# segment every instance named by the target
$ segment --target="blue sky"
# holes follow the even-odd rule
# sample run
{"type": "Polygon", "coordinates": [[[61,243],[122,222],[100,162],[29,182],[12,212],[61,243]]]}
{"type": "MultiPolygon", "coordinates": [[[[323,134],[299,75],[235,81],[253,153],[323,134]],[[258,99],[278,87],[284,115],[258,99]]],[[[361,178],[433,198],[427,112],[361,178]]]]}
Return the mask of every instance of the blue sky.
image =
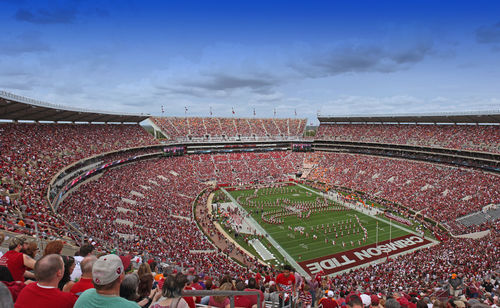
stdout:
{"type": "Polygon", "coordinates": [[[103,110],[160,114],[162,104],[166,115],[184,116],[187,105],[189,116],[208,116],[211,107],[214,116],[231,116],[232,107],[238,117],[252,117],[254,108],[258,117],[272,117],[276,108],[278,117],[304,116],[315,122],[317,112],[324,115],[371,114],[500,110],[500,1],[208,1],[56,1],[0,0],[0,89],[57,104],[103,110]]]}

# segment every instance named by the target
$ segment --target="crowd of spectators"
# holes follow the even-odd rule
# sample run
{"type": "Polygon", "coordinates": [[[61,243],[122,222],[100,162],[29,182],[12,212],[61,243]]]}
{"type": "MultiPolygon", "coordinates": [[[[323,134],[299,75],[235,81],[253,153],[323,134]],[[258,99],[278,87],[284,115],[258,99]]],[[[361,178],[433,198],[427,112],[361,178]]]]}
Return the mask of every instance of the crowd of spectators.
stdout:
{"type": "Polygon", "coordinates": [[[214,138],[249,137],[253,138],[300,137],[303,135],[306,124],[306,119],[295,119],[287,118],[283,119],[259,118],[228,118],[206,117],[151,117],[151,121],[161,129],[169,140],[185,140],[188,138],[198,138],[205,139],[214,138]]]}
{"type": "Polygon", "coordinates": [[[316,136],[317,139],[374,143],[396,144],[456,149],[496,153],[500,153],[500,125],[427,125],[405,124],[320,124],[316,136]]]}
{"type": "Polygon", "coordinates": [[[482,172],[477,170],[438,165],[414,161],[370,156],[355,154],[333,153],[317,153],[307,154],[306,162],[315,164],[308,175],[308,179],[324,182],[333,186],[347,187],[356,191],[362,191],[370,198],[380,198],[401,204],[441,223],[447,223],[461,216],[481,210],[484,206],[500,203],[500,183],[498,175],[482,172]]]}
{"type": "MultiPolygon", "coordinates": [[[[0,201],[4,210],[15,214],[22,213],[22,218],[33,219],[54,226],[56,230],[63,230],[64,223],[50,212],[45,198],[50,180],[62,168],[78,160],[98,154],[125,148],[158,144],[140,125],[109,125],[67,124],[11,123],[1,123],[0,128],[0,201]]],[[[59,236],[69,235],[62,231],[59,236]]]]}
{"type": "Polygon", "coordinates": [[[286,174],[294,172],[298,158],[290,152],[273,152],[271,153],[235,153],[223,155],[192,155],[179,157],[161,158],[144,161],[110,170],[96,180],[84,184],[59,205],[59,213],[69,221],[78,226],[81,231],[92,237],[100,243],[109,247],[121,247],[126,250],[145,250],[154,255],[180,263],[192,263],[200,258],[199,254],[191,251],[204,251],[215,249],[199,230],[192,218],[192,205],[198,193],[208,186],[204,183],[212,179],[220,183],[248,183],[265,177],[269,182],[285,179],[286,174]],[[234,166],[241,166],[248,171],[244,173],[233,172],[234,166]],[[212,170],[212,176],[207,172],[212,170]]]}
{"type": "MultiPolygon", "coordinates": [[[[45,199],[48,181],[63,167],[85,157],[128,147],[151,145],[157,143],[138,125],[26,124],[0,123],[2,211],[21,213],[23,218],[33,218],[64,233],[64,220],[74,223],[103,252],[117,251],[123,255],[119,258],[107,255],[98,260],[61,258],[62,242],[54,242],[47,246],[44,257],[34,263],[22,243],[12,240],[12,251],[0,263],[9,270],[9,258],[35,272],[24,274],[38,282],[6,282],[12,292],[24,290],[12,295],[17,307],[32,307],[34,298],[40,298],[40,305],[53,305],[52,298],[57,298],[62,307],[72,307],[79,295],[89,301],[106,298],[102,295],[115,294],[126,280],[122,274],[146,261],[169,264],[157,281],[168,286],[155,290],[152,285],[139,287],[141,275],[137,274],[137,296],[130,297],[142,305],[159,307],[173,302],[169,298],[179,297],[179,292],[165,291],[194,285],[196,273],[206,278],[201,282],[219,287],[234,279],[229,289],[262,288],[270,296],[278,273],[271,268],[269,273],[254,274],[262,269],[256,259],[248,256],[213,227],[211,216],[202,209],[198,221],[203,231],[198,228],[192,208],[194,202],[200,205],[207,204],[209,191],[198,195],[210,182],[236,184],[283,180],[306,164],[313,165],[307,178],[364,192],[369,196],[394,201],[440,222],[444,223],[493,203],[500,203],[500,182],[498,176],[474,170],[410,161],[351,154],[275,152],[192,155],[147,160],[109,170],[94,180],[84,184],[60,205],[58,215],[50,212],[45,199]],[[72,297],[68,295],[76,285],[71,273],[78,263],[84,280],[92,291],[81,290],[72,297]],[[172,274],[190,268],[186,281],[172,274]],[[214,246],[208,237],[226,242],[222,248],[214,246]],[[234,263],[229,257],[240,260],[247,268],[234,263]]],[[[450,238],[432,247],[402,256],[388,258],[385,262],[330,278],[320,278],[315,287],[313,281],[304,281],[297,286],[298,291],[320,294],[319,290],[331,290],[338,300],[352,292],[392,294],[396,292],[421,296],[432,296],[447,288],[449,276],[456,272],[464,283],[465,302],[476,295],[493,307],[498,306],[498,298],[493,298],[499,284],[500,225],[498,221],[489,223],[490,235],[477,240],[450,238]]],[[[287,128],[291,135],[296,122],[298,131],[302,120],[282,119],[259,119],[179,118],[179,122],[171,122],[171,118],[162,118],[180,135],[187,136],[193,131],[204,132],[210,126],[221,134],[235,134],[247,123],[251,135],[260,125],[265,134],[280,134],[287,128]]],[[[470,136],[456,128],[453,133],[431,137],[425,132],[418,136],[423,139],[427,137],[448,147],[456,147],[447,137],[460,136],[467,141],[470,136]]],[[[479,146],[474,150],[484,150],[481,144],[493,145],[487,149],[493,153],[499,129],[486,127],[495,140],[478,133],[479,146]]],[[[120,305],[125,306],[130,304],[121,300],[120,305]]],[[[188,296],[185,302],[192,308],[188,296]]],[[[302,296],[306,304],[309,296],[302,296]]]]}
{"type": "MultiPolygon", "coordinates": [[[[166,307],[173,304],[177,307],[192,308],[196,305],[227,308],[231,305],[228,296],[211,294],[200,296],[189,295],[185,292],[198,290],[243,291],[258,292],[260,296],[240,294],[234,297],[234,307],[255,308],[263,307],[264,302],[271,304],[289,304],[292,298],[298,307],[308,308],[313,307],[386,308],[439,308],[452,307],[465,308],[498,307],[500,287],[499,230],[498,225],[489,236],[481,239],[452,239],[410,254],[387,258],[384,262],[333,276],[325,276],[320,272],[309,278],[302,276],[289,265],[285,265],[282,270],[265,266],[256,267],[251,270],[242,267],[230,268],[216,272],[195,266],[185,266],[169,262],[162,262],[158,258],[135,252],[121,253],[94,250],[90,242],[83,245],[80,251],[87,251],[81,259],[81,271],[67,282],[63,283],[67,273],[74,272],[74,267],[69,265],[72,258],[53,251],[33,260],[22,252],[23,242],[14,237],[9,244],[14,248],[14,255],[1,257],[0,261],[14,260],[19,256],[30,259],[30,266],[26,268],[25,275],[30,274],[30,279],[16,280],[3,277],[0,283],[2,304],[17,307],[166,307]]],[[[15,266],[3,270],[13,271],[15,266]]]]}

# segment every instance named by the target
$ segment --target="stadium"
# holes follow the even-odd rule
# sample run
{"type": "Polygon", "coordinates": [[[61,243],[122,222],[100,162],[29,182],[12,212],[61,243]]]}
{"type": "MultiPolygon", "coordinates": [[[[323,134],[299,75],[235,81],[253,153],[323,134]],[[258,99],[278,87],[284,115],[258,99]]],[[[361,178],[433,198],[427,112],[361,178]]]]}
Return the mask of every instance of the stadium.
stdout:
{"type": "Polygon", "coordinates": [[[435,1],[353,0],[345,1],[179,0],[160,1],[0,0],[0,157],[0,307],[33,308],[500,308],[500,1],[435,1]]]}
{"type": "Polygon", "coordinates": [[[464,276],[464,282],[469,288],[480,278],[498,274],[500,198],[500,113],[488,113],[322,117],[315,137],[304,137],[306,120],[286,118],[155,117],[142,115],[83,110],[45,103],[6,92],[0,92],[0,117],[8,122],[0,124],[2,151],[2,227],[11,237],[21,233],[37,240],[41,246],[55,239],[64,240],[66,254],[89,242],[100,252],[113,251],[120,255],[132,254],[141,258],[215,277],[227,274],[237,277],[278,273],[283,264],[291,264],[304,279],[322,278],[347,290],[360,287],[377,292],[399,290],[432,296],[441,295],[443,282],[454,271],[464,276]],[[138,123],[147,119],[152,123],[150,133],[138,123]]]}

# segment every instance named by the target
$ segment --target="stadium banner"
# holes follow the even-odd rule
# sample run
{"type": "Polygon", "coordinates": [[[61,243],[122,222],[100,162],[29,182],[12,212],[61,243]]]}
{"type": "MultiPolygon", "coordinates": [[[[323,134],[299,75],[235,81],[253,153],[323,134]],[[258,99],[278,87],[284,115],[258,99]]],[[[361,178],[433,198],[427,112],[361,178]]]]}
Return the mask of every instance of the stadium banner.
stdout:
{"type": "Polygon", "coordinates": [[[384,241],[378,243],[378,247],[375,243],[339,253],[309,260],[300,262],[297,263],[309,274],[313,276],[318,273],[322,272],[327,275],[341,271],[381,259],[387,258],[392,255],[399,254],[399,253],[433,243],[430,241],[414,234],[410,234],[404,236],[384,241]]]}

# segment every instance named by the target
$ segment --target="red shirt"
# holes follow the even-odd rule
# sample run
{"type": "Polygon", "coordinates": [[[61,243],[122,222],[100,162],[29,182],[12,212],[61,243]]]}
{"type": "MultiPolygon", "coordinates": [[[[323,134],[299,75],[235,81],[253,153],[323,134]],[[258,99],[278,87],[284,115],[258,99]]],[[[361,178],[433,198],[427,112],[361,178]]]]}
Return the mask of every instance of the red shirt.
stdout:
{"type": "MultiPolygon", "coordinates": [[[[197,282],[198,283],[194,283],[190,286],[194,289],[197,290],[204,290],[204,288],[197,282]]],[[[201,296],[197,296],[196,299],[195,303],[200,303],[201,301],[201,296]]]]}
{"type": "Polygon", "coordinates": [[[79,281],[74,284],[70,291],[72,293],[78,296],[86,290],[89,289],[94,288],[93,281],[92,283],[92,278],[81,278],[79,281]]]}
{"type": "Polygon", "coordinates": [[[31,283],[24,288],[20,293],[14,306],[16,308],[29,308],[33,307],[42,308],[72,308],[76,302],[77,298],[74,294],[67,292],[63,292],[56,288],[44,288],[40,287],[37,283],[31,283]]]}
{"type": "MultiPolygon", "coordinates": [[[[192,296],[188,296],[190,297],[184,297],[182,298],[186,301],[190,308],[195,308],[195,302],[192,296]]],[[[189,287],[185,287],[184,290],[194,290],[194,289],[189,287]]]]}
{"type": "Polygon", "coordinates": [[[2,281],[1,283],[5,284],[9,290],[12,297],[13,302],[16,302],[18,296],[22,289],[26,286],[25,283],[21,282],[18,282],[14,281],[10,282],[2,281]]]}
{"type": "Polygon", "coordinates": [[[258,287],[260,285],[260,281],[262,278],[262,277],[258,271],[257,274],[256,273],[255,278],[255,279],[258,287]]]}
{"type": "Polygon", "coordinates": [[[241,296],[234,296],[234,306],[237,307],[251,308],[252,307],[252,303],[248,296],[244,295],[239,295],[241,296]]]}
{"type": "Polygon", "coordinates": [[[338,306],[337,302],[330,298],[325,297],[321,298],[318,304],[318,308],[320,306],[324,308],[337,308],[338,306]]]}
{"type": "MultiPolygon", "coordinates": [[[[244,290],[247,291],[258,291],[260,294],[260,305],[257,307],[264,307],[262,306],[264,299],[264,295],[262,291],[257,289],[250,289],[248,288],[244,290]]],[[[250,300],[252,304],[252,305],[257,304],[258,298],[258,296],[256,295],[247,295],[247,296],[250,300]]]]}
{"type": "Polygon", "coordinates": [[[0,265],[7,266],[12,276],[14,281],[19,281],[24,282],[25,280],[24,276],[25,270],[24,262],[23,253],[12,250],[8,250],[0,259],[0,265]]]}
{"type": "Polygon", "coordinates": [[[281,273],[277,276],[276,280],[276,284],[279,285],[281,291],[283,291],[292,292],[294,284],[295,284],[295,276],[291,273],[287,276],[286,276],[282,273],[281,273]]]}

